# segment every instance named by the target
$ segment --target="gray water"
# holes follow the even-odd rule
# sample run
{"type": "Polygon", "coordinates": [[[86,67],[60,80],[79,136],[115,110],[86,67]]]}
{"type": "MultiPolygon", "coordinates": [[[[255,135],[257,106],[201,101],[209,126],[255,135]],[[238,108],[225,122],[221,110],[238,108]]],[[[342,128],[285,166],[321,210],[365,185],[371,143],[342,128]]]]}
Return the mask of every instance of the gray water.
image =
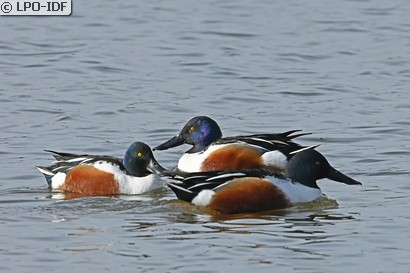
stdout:
{"type": "MultiPolygon", "coordinates": [[[[69,17],[0,17],[0,158],[0,271],[9,272],[401,272],[410,272],[410,206],[409,161],[410,2],[406,0],[388,1],[369,0],[359,1],[73,1],[73,14],[69,17]],[[297,208],[260,214],[217,217],[177,200],[170,190],[166,189],[140,196],[103,197],[72,199],[48,190],[43,176],[35,169],[35,165],[47,165],[52,159],[43,149],[121,156],[131,142],[138,140],[154,146],[176,134],[188,119],[199,114],[209,115],[218,121],[226,136],[241,134],[275,132],[297,129],[315,133],[298,140],[304,145],[322,144],[319,149],[336,168],[362,182],[364,186],[349,186],[325,180],[319,183],[327,199],[297,208]]],[[[180,154],[189,148],[183,147],[154,153],[166,168],[175,165],[180,154]]]]}

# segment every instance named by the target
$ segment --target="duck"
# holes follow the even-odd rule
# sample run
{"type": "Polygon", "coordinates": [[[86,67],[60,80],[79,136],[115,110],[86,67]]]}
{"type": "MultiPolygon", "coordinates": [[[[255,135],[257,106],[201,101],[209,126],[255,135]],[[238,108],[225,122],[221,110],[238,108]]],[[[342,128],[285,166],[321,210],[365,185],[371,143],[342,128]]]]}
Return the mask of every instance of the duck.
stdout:
{"type": "Polygon", "coordinates": [[[291,207],[297,204],[311,202],[324,196],[316,181],[324,178],[349,185],[362,185],[360,182],[342,173],[330,165],[327,159],[315,149],[307,149],[296,153],[289,161],[284,174],[275,172],[270,169],[257,169],[240,172],[231,172],[217,171],[180,174],[174,175],[170,181],[166,183],[179,199],[221,214],[255,213],[291,207]]]}
{"type": "Polygon", "coordinates": [[[281,133],[243,135],[228,137],[222,137],[222,132],[216,121],[207,116],[196,116],[189,120],[178,134],[161,144],[153,148],[154,151],[159,150],[166,150],[184,144],[192,145],[192,147],[179,158],[175,172],[184,172],[188,173],[195,172],[218,171],[238,171],[247,169],[266,168],[271,168],[278,172],[283,172],[289,159],[292,157],[294,152],[308,148],[294,142],[293,139],[309,133],[300,133],[300,130],[294,130],[281,133]]]}
{"type": "Polygon", "coordinates": [[[55,160],[51,166],[46,167],[36,166],[39,171],[44,175],[50,189],[79,194],[87,196],[101,196],[127,194],[140,194],[164,187],[164,183],[161,177],[167,171],[157,161],[154,157],[151,148],[146,144],[142,142],[134,142],[127,149],[122,159],[113,156],[64,153],[47,150],[46,151],[52,153],[55,160]]]}

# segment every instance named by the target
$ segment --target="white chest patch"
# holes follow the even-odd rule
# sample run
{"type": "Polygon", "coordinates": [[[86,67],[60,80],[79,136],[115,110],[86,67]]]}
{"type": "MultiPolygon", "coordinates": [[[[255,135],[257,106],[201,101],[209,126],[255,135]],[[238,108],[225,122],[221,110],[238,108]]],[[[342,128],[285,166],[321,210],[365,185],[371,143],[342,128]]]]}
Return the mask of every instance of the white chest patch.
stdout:
{"type": "Polygon", "coordinates": [[[213,152],[217,150],[226,145],[227,144],[222,144],[224,145],[212,145],[206,150],[202,152],[194,153],[188,154],[190,153],[186,153],[179,159],[178,164],[178,169],[185,172],[197,172],[201,171],[201,168],[202,164],[207,157],[213,152]]]}
{"type": "Polygon", "coordinates": [[[283,192],[288,199],[292,204],[310,202],[322,196],[322,191],[318,188],[311,188],[299,183],[294,183],[287,180],[280,179],[276,178],[270,178],[269,180],[283,192]]]}
{"type": "Polygon", "coordinates": [[[136,177],[128,175],[126,173],[119,169],[119,167],[107,162],[102,161],[94,163],[94,167],[101,170],[108,172],[113,173],[115,179],[119,184],[119,190],[121,194],[140,194],[154,190],[160,188],[164,186],[163,182],[157,175],[153,174],[143,177],[136,177]]]}
{"type": "Polygon", "coordinates": [[[119,175],[115,175],[115,177],[119,183],[120,187],[120,194],[140,194],[144,193],[163,187],[164,183],[157,175],[153,174],[143,177],[137,177],[129,176],[125,174],[121,174],[119,175]]]}

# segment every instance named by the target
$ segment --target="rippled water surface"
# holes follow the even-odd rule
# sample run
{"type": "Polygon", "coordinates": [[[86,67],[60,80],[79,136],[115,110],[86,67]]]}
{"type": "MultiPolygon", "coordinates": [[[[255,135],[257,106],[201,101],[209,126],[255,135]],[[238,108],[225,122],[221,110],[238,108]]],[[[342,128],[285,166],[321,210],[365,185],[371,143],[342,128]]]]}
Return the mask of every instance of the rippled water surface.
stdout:
{"type": "MultiPolygon", "coordinates": [[[[69,17],[0,17],[0,140],[1,144],[0,207],[0,272],[252,272],[410,272],[410,182],[409,168],[410,102],[409,98],[410,66],[410,2],[405,0],[377,1],[74,1],[73,15],[69,17]],[[363,186],[349,186],[325,180],[319,184],[328,197],[300,207],[268,213],[225,217],[211,214],[176,200],[172,192],[166,189],[141,196],[130,196],[65,199],[63,194],[48,191],[43,176],[35,170],[35,165],[46,165],[51,159],[44,149],[121,156],[131,142],[139,140],[154,146],[175,135],[188,119],[199,114],[209,115],[218,121],[225,135],[271,132],[299,129],[315,133],[298,140],[305,145],[321,144],[319,149],[334,166],[363,183],[363,186]]],[[[179,155],[189,147],[183,147],[154,153],[158,160],[167,167],[175,165],[179,155]]]]}

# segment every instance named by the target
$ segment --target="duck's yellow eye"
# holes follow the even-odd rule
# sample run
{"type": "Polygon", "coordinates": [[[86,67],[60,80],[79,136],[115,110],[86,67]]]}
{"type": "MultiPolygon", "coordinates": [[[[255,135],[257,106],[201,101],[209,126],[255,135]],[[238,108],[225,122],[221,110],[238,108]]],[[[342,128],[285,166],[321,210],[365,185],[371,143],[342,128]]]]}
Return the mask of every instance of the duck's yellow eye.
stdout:
{"type": "Polygon", "coordinates": [[[137,154],[138,157],[141,157],[142,155],[141,151],[140,153],[139,151],[137,154]]]}
{"type": "Polygon", "coordinates": [[[316,161],[315,163],[318,167],[321,163],[320,161],[316,161]]]}
{"type": "Polygon", "coordinates": [[[192,131],[196,130],[195,129],[195,127],[193,126],[189,129],[192,131]]]}

